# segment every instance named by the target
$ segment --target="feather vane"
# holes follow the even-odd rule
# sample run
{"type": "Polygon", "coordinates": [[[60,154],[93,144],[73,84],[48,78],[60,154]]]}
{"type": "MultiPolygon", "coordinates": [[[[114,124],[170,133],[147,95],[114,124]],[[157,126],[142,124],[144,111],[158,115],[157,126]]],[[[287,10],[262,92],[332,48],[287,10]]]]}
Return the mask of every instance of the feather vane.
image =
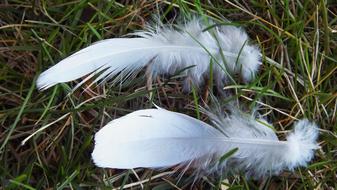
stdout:
{"type": "Polygon", "coordinates": [[[211,59],[213,62],[214,78],[218,85],[222,87],[225,82],[229,80],[231,74],[240,74],[245,82],[252,80],[256,73],[260,64],[260,53],[257,47],[248,43],[248,35],[242,28],[227,25],[221,26],[217,26],[205,31],[203,30],[215,22],[209,20],[208,24],[196,18],[188,22],[181,24],[177,29],[173,29],[173,25],[164,25],[160,23],[154,26],[147,26],[145,30],[136,32],[131,35],[139,36],[135,38],[116,38],[103,40],[83,49],[64,59],[57,64],[41,74],[37,81],[37,87],[42,90],[59,83],[71,81],[89,75],[83,82],[97,75],[95,82],[99,81],[103,82],[110,78],[115,77],[114,82],[119,82],[133,76],[138,71],[147,66],[152,76],[172,74],[187,67],[194,66],[186,71],[185,90],[189,89],[189,81],[192,81],[196,86],[200,86],[203,82],[203,77],[207,77],[209,73],[211,59]]]}
{"type": "Polygon", "coordinates": [[[216,115],[208,115],[216,128],[206,123],[186,115],[159,108],[155,109],[138,110],[118,119],[114,120],[101,129],[95,136],[95,146],[92,156],[94,163],[100,167],[127,169],[143,167],[148,168],[164,168],[178,165],[182,167],[187,166],[193,168],[199,173],[215,174],[218,173],[227,173],[241,171],[245,172],[247,176],[262,177],[267,175],[276,174],[285,169],[291,170],[299,166],[305,166],[313,157],[314,150],[318,148],[316,141],[318,133],[318,129],[316,125],[305,119],[298,122],[295,125],[294,131],[288,135],[287,141],[279,141],[274,131],[270,128],[258,122],[251,116],[240,115],[236,113],[230,115],[225,118],[213,117],[216,115]],[[223,155],[238,147],[238,151],[224,161],[218,162],[223,155]]]}

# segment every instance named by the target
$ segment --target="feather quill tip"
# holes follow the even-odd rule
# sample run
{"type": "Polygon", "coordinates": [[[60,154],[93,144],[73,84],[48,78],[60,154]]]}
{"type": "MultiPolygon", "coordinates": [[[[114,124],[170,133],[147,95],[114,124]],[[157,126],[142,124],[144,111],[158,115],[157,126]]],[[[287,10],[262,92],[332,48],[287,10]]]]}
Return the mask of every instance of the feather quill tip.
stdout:
{"type": "Polygon", "coordinates": [[[53,79],[50,79],[50,74],[47,72],[43,72],[38,78],[36,82],[36,87],[37,85],[38,90],[42,91],[47,89],[57,84],[57,82],[53,82],[53,79]]]}

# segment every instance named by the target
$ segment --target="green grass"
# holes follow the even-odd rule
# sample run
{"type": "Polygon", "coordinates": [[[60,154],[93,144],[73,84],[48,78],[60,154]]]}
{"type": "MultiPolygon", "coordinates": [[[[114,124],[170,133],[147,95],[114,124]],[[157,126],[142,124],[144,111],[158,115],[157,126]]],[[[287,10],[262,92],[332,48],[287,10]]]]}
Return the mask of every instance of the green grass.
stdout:
{"type": "MultiPolygon", "coordinates": [[[[128,171],[96,168],[89,157],[93,147],[93,136],[96,131],[113,119],[139,109],[152,107],[146,85],[146,79],[141,74],[134,80],[121,86],[94,86],[85,91],[86,85],[67,96],[76,82],[62,84],[42,92],[36,91],[35,80],[39,73],[72,53],[101,39],[121,36],[144,26],[144,22],[149,21],[152,15],[160,12],[164,21],[176,15],[206,14],[218,20],[225,17],[246,28],[252,40],[259,45],[264,56],[263,65],[256,80],[249,84],[238,84],[227,86],[243,104],[251,107],[258,105],[268,120],[272,121],[281,138],[296,119],[306,117],[317,122],[321,128],[319,142],[322,148],[315,153],[315,158],[307,168],[299,168],[292,172],[285,172],[280,175],[256,181],[247,179],[239,175],[220,180],[205,177],[194,184],[196,189],[337,189],[337,125],[336,121],[337,99],[337,5],[332,1],[239,1],[199,1],[117,1],[63,1],[59,0],[43,1],[5,0],[0,2],[0,155],[0,189],[94,189],[128,188],[137,189],[187,189],[193,182],[193,178],[186,174],[178,182],[178,176],[170,175],[172,170],[158,171],[136,169],[128,171]]],[[[197,104],[201,104],[208,96],[207,92],[184,94],[181,89],[182,80],[178,79],[158,79],[152,88],[151,99],[157,104],[165,108],[205,119],[199,110],[190,110],[197,104]]]]}

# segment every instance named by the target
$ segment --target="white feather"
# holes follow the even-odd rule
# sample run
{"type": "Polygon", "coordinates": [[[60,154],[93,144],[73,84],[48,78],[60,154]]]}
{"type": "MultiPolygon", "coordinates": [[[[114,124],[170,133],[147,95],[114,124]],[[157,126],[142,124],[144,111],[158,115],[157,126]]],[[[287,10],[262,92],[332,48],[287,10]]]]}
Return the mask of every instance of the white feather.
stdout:
{"type": "Polygon", "coordinates": [[[97,74],[99,75],[95,81],[104,81],[109,78],[116,77],[114,82],[119,82],[122,78],[126,78],[146,66],[150,67],[149,69],[154,76],[162,74],[172,74],[190,66],[195,66],[185,71],[188,79],[198,86],[202,84],[203,78],[209,74],[210,62],[213,58],[214,77],[220,88],[229,77],[228,73],[233,74],[240,73],[244,81],[248,82],[253,78],[261,63],[259,50],[256,46],[248,44],[248,37],[244,30],[240,28],[232,26],[217,26],[206,31],[202,31],[214,22],[210,21],[208,25],[198,19],[192,19],[192,20],[179,26],[177,30],[173,29],[173,25],[163,25],[160,23],[154,27],[148,26],[146,30],[134,33],[139,38],[117,38],[104,40],[85,48],[65,59],[41,74],[37,81],[37,87],[40,89],[46,89],[56,84],[71,81],[82,77],[91,74],[86,80],[97,74]]]}
{"type": "Polygon", "coordinates": [[[94,163],[100,167],[126,169],[142,167],[149,168],[156,168],[169,167],[177,165],[188,166],[196,169],[197,172],[202,172],[207,174],[229,172],[242,171],[251,176],[260,177],[272,174],[276,174],[285,169],[292,169],[298,166],[304,166],[312,159],[314,150],[318,148],[316,141],[318,130],[316,125],[306,120],[302,120],[295,124],[295,130],[287,137],[287,141],[279,141],[277,137],[272,129],[258,122],[251,116],[247,116],[237,113],[232,114],[225,118],[221,118],[215,115],[209,114],[211,120],[217,128],[215,128],[203,122],[183,114],[173,112],[162,109],[148,109],[136,111],[118,119],[114,120],[101,129],[95,136],[95,146],[92,156],[94,163]],[[228,159],[220,163],[219,160],[223,155],[234,148],[238,148],[238,151],[228,159]]]}

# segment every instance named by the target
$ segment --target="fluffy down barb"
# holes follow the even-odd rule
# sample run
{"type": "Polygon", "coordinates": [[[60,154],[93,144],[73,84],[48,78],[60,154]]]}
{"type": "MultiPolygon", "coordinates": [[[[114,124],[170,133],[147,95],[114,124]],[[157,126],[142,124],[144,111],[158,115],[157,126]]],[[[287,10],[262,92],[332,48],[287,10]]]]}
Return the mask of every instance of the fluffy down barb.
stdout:
{"type": "Polygon", "coordinates": [[[133,76],[144,67],[148,67],[148,70],[154,77],[158,75],[170,75],[183,70],[186,77],[185,88],[188,91],[190,82],[186,81],[192,81],[196,86],[200,86],[203,82],[203,78],[211,72],[208,70],[213,69],[214,78],[219,88],[235,74],[239,74],[244,81],[248,82],[253,79],[261,63],[259,49],[254,45],[250,45],[248,36],[244,30],[238,27],[228,25],[216,26],[205,31],[203,30],[215,23],[210,20],[206,23],[198,19],[193,19],[178,26],[176,30],[172,25],[164,25],[160,23],[154,26],[147,26],[145,31],[141,31],[131,34],[139,37],[133,38],[118,38],[103,40],[79,51],[61,61],[57,64],[41,74],[37,81],[37,87],[43,90],[59,83],[71,81],[86,76],[88,76],[84,81],[89,79],[94,76],[97,76],[94,82],[101,81],[105,81],[110,78],[114,77],[113,82],[119,82],[133,76]],[[210,62],[214,62],[212,68],[210,68],[210,62]]]}
{"type": "Polygon", "coordinates": [[[295,124],[295,130],[287,136],[287,141],[279,141],[274,131],[266,125],[264,120],[257,121],[254,117],[245,115],[238,112],[225,117],[219,117],[213,114],[209,115],[214,127],[208,124],[183,114],[172,112],[160,108],[158,109],[139,110],[111,122],[101,129],[95,136],[95,146],[92,156],[94,163],[100,167],[127,169],[143,167],[148,168],[163,168],[175,166],[194,168],[197,174],[218,174],[222,173],[245,172],[247,176],[258,178],[269,175],[277,174],[286,169],[291,170],[299,166],[304,166],[313,158],[314,150],[318,148],[316,141],[318,133],[318,127],[307,120],[302,120],[295,124]],[[234,149],[238,150],[226,160],[220,162],[220,157],[234,149]]]}

